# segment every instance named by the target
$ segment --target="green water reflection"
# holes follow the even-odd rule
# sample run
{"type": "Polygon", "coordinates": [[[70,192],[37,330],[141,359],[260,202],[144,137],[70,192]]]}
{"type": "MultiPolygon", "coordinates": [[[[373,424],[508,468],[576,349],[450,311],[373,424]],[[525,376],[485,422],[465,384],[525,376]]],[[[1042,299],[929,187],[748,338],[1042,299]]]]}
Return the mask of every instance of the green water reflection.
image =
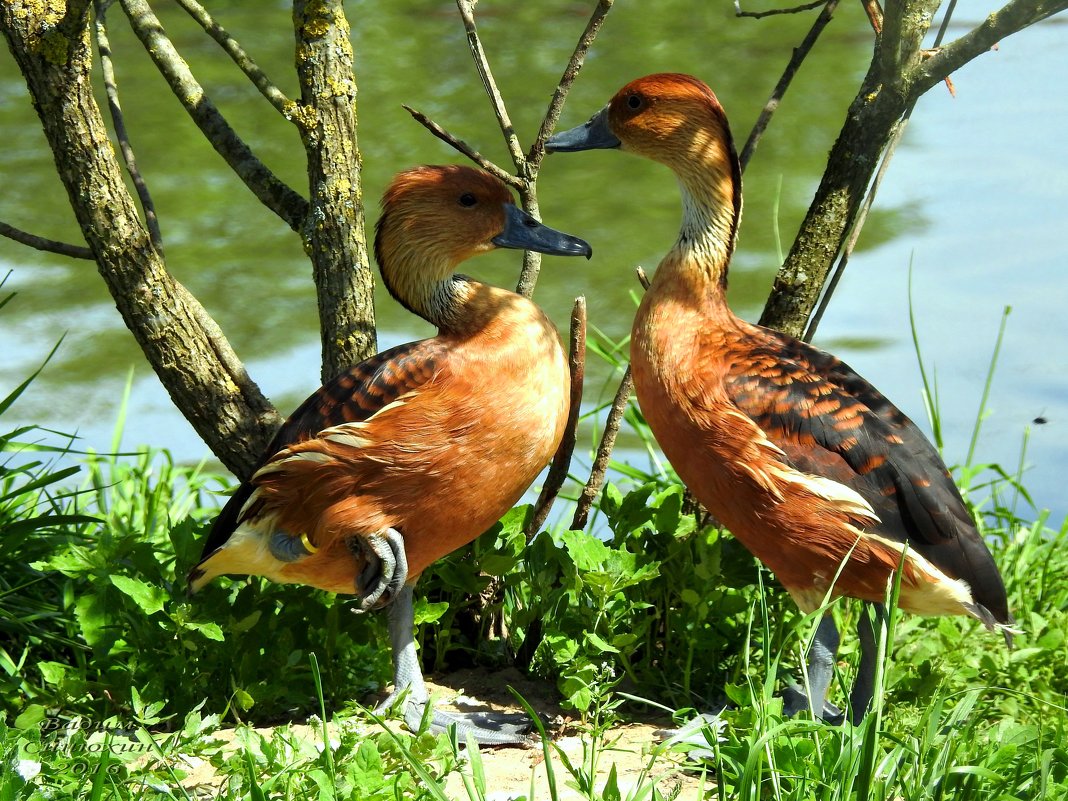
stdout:
{"type": "MultiPolygon", "coordinates": [[[[128,128],[159,213],[170,269],[209,309],[246,363],[264,364],[296,350],[313,362],[318,335],[311,272],[297,237],[234,177],[181,109],[115,6],[110,14],[111,37],[128,128]]],[[[400,104],[418,108],[502,165],[509,165],[505,148],[480,83],[453,3],[446,0],[349,2],[359,90],[359,133],[370,224],[377,217],[376,199],[394,172],[417,163],[462,162],[462,158],[414,123],[400,104]]],[[[572,126],[600,107],[625,80],[660,70],[692,72],[712,84],[729,114],[740,146],[792,52],[813,21],[812,14],[736,20],[730,2],[618,0],[566,105],[562,126],[572,126]]],[[[590,240],[596,255],[587,265],[547,258],[535,298],[564,326],[575,293],[587,294],[591,324],[617,340],[629,332],[638,264],[651,271],[678,230],[679,202],[672,178],[660,166],[610,152],[548,158],[538,186],[545,221],[590,240]]],[[[43,255],[0,238],[0,269],[21,295],[0,314],[4,354],[0,376],[8,388],[22,379],[65,330],[70,333],[52,365],[19,410],[22,417],[60,427],[67,417],[84,421],[88,409],[105,428],[114,418],[117,387],[132,364],[143,378],[148,371],[92,264],[43,255]]],[[[749,320],[759,315],[777,263],[776,228],[787,247],[813,193],[829,150],[870,56],[871,34],[858,3],[844,3],[800,73],[745,176],[745,213],[729,286],[732,305],[749,320]]],[[[493,69],[523,144],[528,146],[593,3],[582,0],[481,0],[476,12],[493,69]]],[[[0,220],[44,236],[80,243],[79,233],[21,78],[6,48],[0,55],[0,220]]],[[[173,4],[156,2],[164,27],[221,111],[260,157],[291,186],[306,194],[303,151],[296,131],[243,79],[217,45],[173,4]]],[[[211,2],[210,11],[247,49],[284,92],[295,97],[290,9],[284,2],[211,2]]],[[[865,254],[927,230],[923,193],[890,189],[878,206],[861,241],[865,254]]],[[[908,336],[898,313],[893,328],[855,324],[879,282],[866,277],[848,327],[828,328],[853,355],[908,336]]],[[[378,291],[377,307],[383,344],[429,335],[430,329],[378,291]]],[[[319,369],[311,363],[303,373],[269,377],[264,384],[280,407],[288,409],[315,386],[319,369]]],[[[514,284],[519,265],[515,253],[496,253],[469,264],[466,270],[499,284],[514,284]]],[[[204,451],[190,430],[180,449],[185,459],[204,451]]],[[[912,376],[907,387],[888,393],[900,403],[917,393],[912,376]]],[[[1063,66],[1065,48],[1049,44],[1043,52],[1063,66]]],[[[1065,214],[1047,202],[1050,231],[1065,214]]],[[[176,412],[155,408],[153,420],[168,418],[182,426],[176,412]]],[[[982,385],[969,376],[968,412],[982,385]]],[[[1011,90],[1026,99],[1027,79],[1018,77],[1011,90]]],[[[591,383],[595,395],[605,380],[595,367],[591,383]]],[[[971,184],[958,187],[959,197],[976,197],[971,184]]]]}
{"type": "MultiPolygon", "coordinates": [[[[128,127],[159,212],[171,270],[209,307],[244,359],[262,358],[316,332],[311,273],[296,236],[260,205],[227,169],[179,107],[116,8],[110,15],[112,41],[128,127]]],[[[462,160],[411,120],[400,103],[416,106],[503,165],[508,159],[451,2],[354,3],[350,9],[359,85],[359,131],[366,197],[377,198],[391,174],[414,163],[462,160]]],[[[626,79],[661,68],[695,72],[715,85],[743,140],[790,50],[810,23],[808,16],[759,22],[733,19],[725,5],[677,2],[648,4],[620,3],[611,15],[568,105],[568,119],[597,107],[626,79]]],[[[574,293],[588,293],[591,320],[612,337],[622,337],[629,328],[634,265],[653,267],[677,228],[678,204],[670,178],[654,165],[632,161],[619,165],[618,186],[591,184],[581,162],[549,160],[540,186],[543,215],[552,224],[580,234],[593,242],[598,258],[583,268],[548,259],[537,296],[556,320],[565,320],[574,293]]],[[[772,210],[780,175],[787,177],[779,208],[782,230],[795,230],[864,59],[868,41],[857,15],[845,13],[829,34],[825,55],[806,65],[806,79],[782,111],[781,125],[792,134],[767,138],[746,181],[746,219],[732,281],[733,301],[744,314],[758,312],[775,265],[772,210]]],[[[102,312],[112,305],[91,264],[39,257],[5,242],[0,255],[17,264],[49,265],[49,271],[21,268],[15,278],[26,291],[4,321],[44,333],[55,325],[33,325],[56,315],[91,333],[57,355],[66,381],[94,381],[111,368],[124,371],[137,352],[117,317],[102,312]]],[[[479,7],[480,27],[501,88],[524,144],[532,138],[556,81],[587,16],[588,4],[576,2],[483,3],[479,7]]],[[[296,133],[235,70],[219,49],[174,5],[156,4],[167,31],[219,108],[266,163],[289,184],[304,192],[303,153],[296,133]]],[[[79,241],[66,199],[13,65],[5,53],[1,134],[9,145],[4,156],[7,189],[0,204],[0,219],[57,239],[79,241]]],[[[286,93],[295,95],[290,13],[282,4],[213,3],[212,12],[249,50],[286,93]]],[[[495,254],[468,268],[501,284],[514,281],[516,255],[495,254]]],[[[382,295],[378,307],[381,327],[406,333],[426,330],[382,295]]],[[[615,154],[591,154],[590,159],[616,159],[615,154]]]]}

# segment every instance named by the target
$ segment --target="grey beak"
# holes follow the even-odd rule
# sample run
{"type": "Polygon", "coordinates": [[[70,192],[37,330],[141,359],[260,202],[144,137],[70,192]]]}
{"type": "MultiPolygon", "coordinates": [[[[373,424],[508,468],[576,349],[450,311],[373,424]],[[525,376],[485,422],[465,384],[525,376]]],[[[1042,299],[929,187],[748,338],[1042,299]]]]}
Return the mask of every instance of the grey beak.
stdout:
{"type": "Polygon", "coordinates": [[[534,251],[547,254],[571,256],[582,255],[589,259],[592,255],[592,248],[586,241],[541,224],[523,210],[513,204],[507,204],[505,227],[501,234],[490,240],[499,247],[512,248],[534,251]]]}
{"type": "Polygon", "coordinates": [[[584,124],[571,129],[553,134],[545,143],[546,152],[570,152],[594,149],[607,149],[620,147],[621,142],[610,130],[608,122],[608,106],[605,106],[584,124]]]}

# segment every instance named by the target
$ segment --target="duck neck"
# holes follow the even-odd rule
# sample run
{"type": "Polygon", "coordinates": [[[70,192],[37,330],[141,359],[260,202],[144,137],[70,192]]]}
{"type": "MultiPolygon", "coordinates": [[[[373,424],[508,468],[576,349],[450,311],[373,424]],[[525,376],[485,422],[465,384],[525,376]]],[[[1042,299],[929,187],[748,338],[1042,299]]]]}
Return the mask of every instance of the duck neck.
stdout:
{"type": "Polygon", "coordinates": [[[466,276],[452,273],[455,265],[445,260],[435,260],[414,252],[410,255],[391,259],[382,264],[382,273],[385,284],[391,295],[406,308],[436,326],[443,332],[456,331],[463,327],[464,309],[477,283],[466,276]]]}
{"type": "Polygon", "coordinates": [[[683,209],[683,217],[678,239],[658,272],[685,273],[686,282],[704,293],[710,292],[721,296],[725,295],[729,262],[734,249],[741,212],[741,183],[738,162],[731,141],[713,137],[696,160],[691,152],[682,163],[673,165],[679,182],[683,209]]]}

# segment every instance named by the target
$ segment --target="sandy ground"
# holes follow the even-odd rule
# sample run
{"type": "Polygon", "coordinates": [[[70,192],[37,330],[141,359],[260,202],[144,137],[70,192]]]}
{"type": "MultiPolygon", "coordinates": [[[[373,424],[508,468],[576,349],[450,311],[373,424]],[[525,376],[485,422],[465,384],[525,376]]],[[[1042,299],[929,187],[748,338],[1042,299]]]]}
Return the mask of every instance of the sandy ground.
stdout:
{"type": "MultiPolygon", "coordinates": [[[[659,748],[656,733],[663,721],[625,723],[612,730],[607,737],[599,757],[596,786],[602,787],[614,766],[622,797],[626,799],[632,790],[654,783],[662,797],[690,801],[701,798],[711,781],[686,767],[682,756],[665,753],[659,748]]],[[[464,671],[429,683],[432,694],[441,699],[438,705],[448,708],[452,699],[478,698],[486,709],[520,711],[506,687],[513,686],[547,722],[554,741],[575,765],[582,765],[583,740],[573,722],[557,707],[551,686],[529,680],[515,670],[496,672],[464,671]]],[[[551,798],[542,747],[539,742],[534,748],[514,747],[480,748],[485,776],[488,801],[501,801],[522,797],[539,801],[551,798]]],[[[214,798],[222,781],[206,761],[195,760],[189,767],[192,771],[182,783],[196,798],[214,798]]],[[[562,801],[585,798],[571,784],[572,778],[557,756],[553,758],[558,797],[562,801]]],[[[460,800],[469,798],[462,777],[453,773],[445,787],[449,798],[460,800]]],[[[318,741],[322,735],[304,723],[289,724],[292,734],[318,741]]],[[[220,730],[214,737],[233,743],[233,730],[220,730]]],[[[269,738],[272,729],[256,729],[269,738]]],[[[455,707],[471,711],[467,704],[455,707]]],[[[634,798],[649,798],[647,794],[634,798]]]]}

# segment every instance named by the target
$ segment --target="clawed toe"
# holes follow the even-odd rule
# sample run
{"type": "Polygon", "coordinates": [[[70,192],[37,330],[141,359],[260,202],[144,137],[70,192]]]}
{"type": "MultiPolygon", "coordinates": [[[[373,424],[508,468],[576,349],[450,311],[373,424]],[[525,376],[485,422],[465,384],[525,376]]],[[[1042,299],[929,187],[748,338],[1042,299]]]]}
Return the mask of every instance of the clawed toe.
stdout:
{"type": "Polygon", "coordinates": [[[405,547],[402,535],[393,529],[388,529],[386,533],[367,536],[355,536],[350,541],[350,548],[359,556],[366,560],[366,565],[357,577],[355,590],[360,599],[358,611],[363,612],[388,604],[394,600],[407,580],[408,570],[405,547]]]}

